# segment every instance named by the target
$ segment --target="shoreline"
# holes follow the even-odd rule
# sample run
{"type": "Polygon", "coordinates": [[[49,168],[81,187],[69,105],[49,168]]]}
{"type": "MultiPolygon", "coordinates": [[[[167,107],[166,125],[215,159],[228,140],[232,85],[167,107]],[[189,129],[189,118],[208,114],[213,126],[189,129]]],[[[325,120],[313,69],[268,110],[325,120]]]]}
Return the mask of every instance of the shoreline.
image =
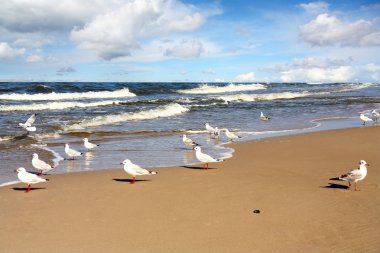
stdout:
{"type": "Polygon", "coordinates": [[[380,125],[315,132],[228,144],[235,149],[234,156],[224,162],[211,164],[208,171],[199,170],[202,165],[165,167],[155,168],[160,174],[138,178],[135,185],[129,184],[131,178],[121,169],[81,172],[45,176],[52,181],[32,186],[32,191],[26,195],[24,183],[0,188],[0,198],[4,206],[0,215],[3,228],[0,232],[0,244],[5,252],[20,252],[27,248],[29,252],[103,252],[107,250],[113,252],[266,252],[357,252],[376,253],[380,248],[378,237],[380,229],[380,173],[379,169],[380,125]],[[357,184],[361,191],[345,190],[347,183],[328,180],[356,167],[359,159],[364,159],[371,165],[366,179],[357,184]]]}

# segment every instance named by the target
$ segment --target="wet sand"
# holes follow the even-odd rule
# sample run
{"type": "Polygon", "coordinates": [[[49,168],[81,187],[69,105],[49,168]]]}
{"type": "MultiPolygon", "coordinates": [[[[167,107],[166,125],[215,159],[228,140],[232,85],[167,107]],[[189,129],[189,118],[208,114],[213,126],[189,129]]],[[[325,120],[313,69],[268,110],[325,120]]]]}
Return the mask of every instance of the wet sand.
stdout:
{"type": "Polygon", "coordinates": [[[235,150],[233,157],[221,163],[212,163],[207,171],[201,169],[202,165],[162,168],[156,168],[159,174],[137,178],[136,184],[130,184],[131,177],[124,172],[121,166],[104,171],[85,172],[45,176],[51,181],[32,186],[31,193],[23,193],[27,185],[21,184],[0,187],[0,211],[0,252],[151,252],[344,252],[380,252],[380,149],[380,125],[264,139],[256,141],[230,144],[235,150]],[[359,191],[347,189],[347,182],[329,180],[357,167],[361,158],[369,163],[367,179],[358,183],[359,191]]]}

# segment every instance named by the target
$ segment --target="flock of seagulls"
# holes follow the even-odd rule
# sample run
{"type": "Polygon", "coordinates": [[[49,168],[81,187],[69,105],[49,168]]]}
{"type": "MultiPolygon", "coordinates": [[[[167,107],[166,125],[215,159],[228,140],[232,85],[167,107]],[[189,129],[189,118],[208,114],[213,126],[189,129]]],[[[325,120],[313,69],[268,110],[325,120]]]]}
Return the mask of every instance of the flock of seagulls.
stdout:
{"type": "MultiPolygon", "coordinates": [[[[16,170],[18,174],[18,179],[22,182],[28,185],[26,192],[30,192],[31,188],[31,184],[34,184],[48,181],[48,179],[40,177],[43,174],[55,168],[41,159],[40,161],[38,154],[34,152],[32,162],[33,167],[38,171],[37,175],[26,171],[25,168],[21,167],[16,170]]],[[[191,146],[195,152],[195,156],[202,164],[202,169],[208,170],[208,163],[215,162],[222,162],[224,159],[217,159],[207,154],[203,153],[200,145],[183,134],[182,138],[184,145],[191,146]]],[[[370,166],[363,160],[359,160],[359,168],[351,171],[339,177],[340,180],[348,181],[350,189],[352,181],[355,185],[355,190],[357,190],[357,182],[364,179],[367,174],[367,170],[366,166],[370,166]]],[[[124,171],[133,177],[131,183],[134,184],[136,180],[136,176],[157,174],[157,172],[147,170],[134,163],[128,159],[119,164],[124,165],[124,171]]],[[[207,132],[214,138],[219,138],[220,132],[224,132],[228,140],[232,142],[241,137],[236,134],[231,132],[226,128],[218,129],[218,127],[212,127],[209,123],[205,123],[206,132],[207,132]]],[[[36,127],[33,125],[37,116],[36,112],[27,119],[25,123],[19,123],[19,126],[25,129],[27,133],[36,131],[36,127]]],[[[370,117],[361,113],[359,117],[364,126],[367,122],[377,122],[380,115],[380,113],[375,110],[373,110],[370,117]]],[[[72,160],[83,155],[83,153],[69,147],[69,144],[65,143],[65,154],[72,160]]],[[[88,138],[83,139],[85,149],[88,151],[98,147],[100,145],[89,142],[88,138]]],[[[262,112],[260,114],[260,120],[267,121],[272,118],[262,112]]]]}

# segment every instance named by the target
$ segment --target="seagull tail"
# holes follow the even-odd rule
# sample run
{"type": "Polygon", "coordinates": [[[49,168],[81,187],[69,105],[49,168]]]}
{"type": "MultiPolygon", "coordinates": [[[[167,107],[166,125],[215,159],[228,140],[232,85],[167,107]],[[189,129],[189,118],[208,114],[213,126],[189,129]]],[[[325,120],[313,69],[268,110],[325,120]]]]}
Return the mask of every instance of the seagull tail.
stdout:
{"type": "Polygon", "coordinates": [[[225,160],[223,159],[216,159],[217,162],[223,162],[225,160]]]}
{"type": "Polygon", "coordinates": [[[158,174],[158,172],[153,171],[149,171],[149,174],[158,174]]]}
{"type": "Polygon", "coordinates": [[[339,177],[334,177],[336,178],[331,178],[328,180],[334,180],[336,181],[343,180],[339,177]]]}

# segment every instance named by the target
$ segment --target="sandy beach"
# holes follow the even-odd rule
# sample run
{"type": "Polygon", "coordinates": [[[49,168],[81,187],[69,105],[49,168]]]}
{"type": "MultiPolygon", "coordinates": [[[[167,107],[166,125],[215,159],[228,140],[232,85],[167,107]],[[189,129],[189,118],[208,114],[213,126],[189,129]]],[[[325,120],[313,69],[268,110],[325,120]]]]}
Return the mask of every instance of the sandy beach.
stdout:
{"type": "Polygon", "coordinates": [[[27,186],[21,183],[0,188],[1,213],[0,252],[39,252],[93,252],[245,252],[362,252],[371,253],[380,252],[380,171],[380,126],[374,126],[312,133],[230,144],[235,150],[233,157],[221,163],[210,164],[210,170],[201,170],[201,165],[152,169],[160,174],[137,178],[136,184],[130,184],[131,177],[124,172],[121,165],[113,165],[112,170],[74,173],[61,175],[46,175],[50,182],[33,185],[31,193],[23,193],[27,186]],[[347,182],[329,180],[357,167],[361,158],[369,163],[367,179],[358,183],[359,191],[346,189],[347,182]]]}

